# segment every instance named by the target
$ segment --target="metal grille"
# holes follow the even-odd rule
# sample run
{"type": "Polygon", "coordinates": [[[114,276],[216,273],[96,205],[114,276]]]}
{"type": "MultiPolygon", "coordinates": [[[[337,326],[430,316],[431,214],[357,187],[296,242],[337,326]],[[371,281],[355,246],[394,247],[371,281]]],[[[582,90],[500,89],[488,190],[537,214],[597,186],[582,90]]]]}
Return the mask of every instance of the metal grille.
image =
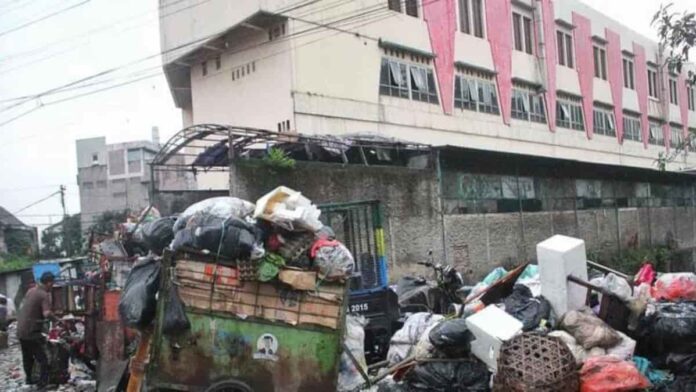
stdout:
{"type": "Polygon", "coordinates": [[[362,290],[378,288],[386,284],[386,270],[384,256],[384,239],[381,221],[381,213],[378,201],[361,202],[319,206],[322,211],[321,219],[324,224],[330,226],[335,233],[338,240],[344,243],[354,256],[356,263],[357,270],[351,281],[351,290],[362,290]]]}

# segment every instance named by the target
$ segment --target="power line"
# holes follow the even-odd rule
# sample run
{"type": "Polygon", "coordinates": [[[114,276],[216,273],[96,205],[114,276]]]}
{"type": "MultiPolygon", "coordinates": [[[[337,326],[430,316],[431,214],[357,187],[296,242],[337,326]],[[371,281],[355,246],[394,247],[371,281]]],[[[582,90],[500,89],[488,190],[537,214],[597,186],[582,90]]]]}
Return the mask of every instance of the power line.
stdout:
{"type": "Polygon", "coordinates": [[[61,193],[60,189],[59,191],[54,192],[47,196],[28,205],[14,212],[13,214],[17,214],[44,201],[49,199],[52,197],[61,193]]]}
{"type": "Polygon", "coordinates": [[[35,24],[43,21],[66,12],[81,6],[88,3],[91,0],[84,0],[84,1],[54,12],[46,15],[37,19],[33,20],[10,29],[0,32],[0,37],[4,36],[11,33],[31,26],[35,24]]]}

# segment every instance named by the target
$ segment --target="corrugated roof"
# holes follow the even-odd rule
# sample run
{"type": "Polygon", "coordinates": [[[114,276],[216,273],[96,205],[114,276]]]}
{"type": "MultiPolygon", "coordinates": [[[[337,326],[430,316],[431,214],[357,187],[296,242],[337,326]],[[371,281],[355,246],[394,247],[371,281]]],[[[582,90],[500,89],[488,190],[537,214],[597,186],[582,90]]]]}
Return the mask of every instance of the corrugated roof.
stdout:
{"type": "Polygon", "coordinates": [[[18,226],[27,227],[27,225],[25,224],[7,210],[0,206],[0,225],[13,226],[18,226]]]}

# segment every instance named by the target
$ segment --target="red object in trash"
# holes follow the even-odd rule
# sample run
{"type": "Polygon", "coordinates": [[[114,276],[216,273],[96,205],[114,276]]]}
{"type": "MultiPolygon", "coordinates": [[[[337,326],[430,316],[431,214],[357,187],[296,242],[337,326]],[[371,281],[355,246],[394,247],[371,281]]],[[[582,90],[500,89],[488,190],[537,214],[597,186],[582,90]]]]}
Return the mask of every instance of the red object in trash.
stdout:
{"type": "Polygon", "coordinates": [[[646,283],[651,286],[656,277],[656,273],[651,263],[645,263],[639,270],[635,277],[634,282],[636,286],[637,286],[643,283],[646,283]]]}
{"type": "Polygon", "coordinates": [[[696,276],[692,273],[668,273],[660,276],[656,281],[651,290],[652,297],[659,300],[661,299],[669,301],[684,300],[696,301],[696,276]]]}
{"type": "Polygon", "coordinates": [[[618,392],[640,390],[651,387],[649,380],[639,372],[633,362],[625,361],[610,355],[608,356],[600,356],[588,358],[584,363],[580,373],[580,379],[581,385],[580,392],[618,392]]]}

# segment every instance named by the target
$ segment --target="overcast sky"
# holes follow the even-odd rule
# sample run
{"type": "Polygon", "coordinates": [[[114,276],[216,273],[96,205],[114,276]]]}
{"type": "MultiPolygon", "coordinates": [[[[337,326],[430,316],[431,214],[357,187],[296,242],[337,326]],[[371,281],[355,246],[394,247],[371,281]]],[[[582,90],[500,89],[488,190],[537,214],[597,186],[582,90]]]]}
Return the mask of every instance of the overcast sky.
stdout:
{"type": "MultiPolygon", "coordinates": [[[[126,64],[158,52],[159,42],[157,11],[159,2],[155,0],[0,0],[0,111],[7,108],[8,99],[42,92],[105,70],[126,64]],[[74,5],[75,7],[58,15],[14,31],[7,31],[74,5]]],[[[75,138],[106,136],[109,143],[150,138],[150,127],[159,125],[162,141],[167,139],[181,127],[180,113],[174,106],[164,78],[161,73],[157,76],[132,84],[92,95],[55,104],[49,102],[78,94],[80,89],[40,99],[45,106],[5,125],[0,125],[0,205],[13,212],[58,190],[60,183],[67,186],[67,206],[69,214],[79,212],[79,200],[76,180],[75,138]]],[[[583,0],[588,4],[648,37],[655,38],[655,33],[648,23],[661,2],[656,0],[583,0]]],[[[55,197],[17,214],[24,222],[42,227],[60,220],[61,209],[59,198],[55,197]]],[[[112,82],[129,80],[129,73],[140,71],[146,76],[156,73],[159,60],[151,60],[123,70],[112,82]]],[[[20,107],[0,112],[0,124],[38,105],[35,100],[20,107]]],[[[675,0],[675,10],[696,9],[695,0],[675,0]]]]}

